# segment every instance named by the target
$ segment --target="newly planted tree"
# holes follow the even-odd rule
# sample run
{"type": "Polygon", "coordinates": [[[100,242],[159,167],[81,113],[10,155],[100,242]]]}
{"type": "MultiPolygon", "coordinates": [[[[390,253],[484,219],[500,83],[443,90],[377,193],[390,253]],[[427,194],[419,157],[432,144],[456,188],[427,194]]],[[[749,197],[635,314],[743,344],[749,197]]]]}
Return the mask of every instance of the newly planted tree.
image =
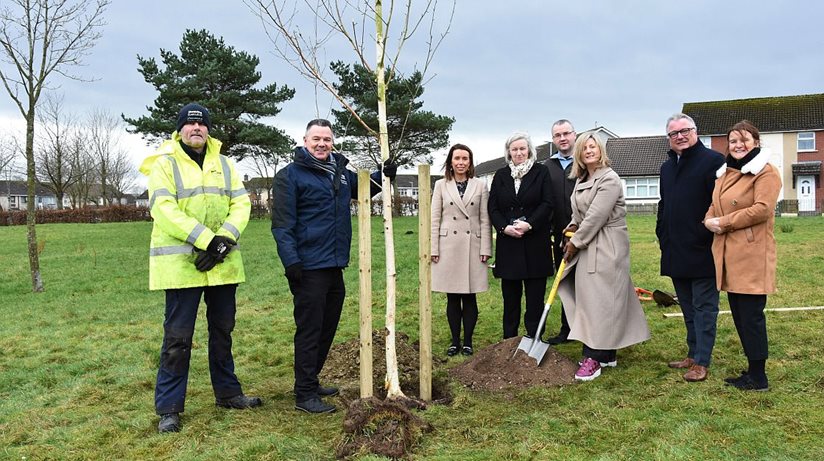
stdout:
{"type": "MultiPolygon", "coordinates": [[[[451,9],[445,16],[436,15],[438,0],[425,0],[417,3],[407,0],[397,7],[402,11],[396,15],[395,2],[390,0],[384,13],[384,2],[380,0],[365,0],[361,1],[341,0],[294,1],[244,0],[251,10],[261,17],[279,55],[302,75],[328,91],[379,145],[381,163],[391,160],[387,116],[386,68],[397,69],[402,49],[423,29],[426,36],[426,52],[417,61],[425,72],[435,52],[448,31],[455,3],[450,1],[451,9]],[[335,83],[325,76],[324,49],[334,37],[347,43],[354,53],[356,62],[374,76],[377,119],[370,124],[365,117],[336,87],[335,83]],[[366,45],[375,42],[375,61],[368,58],[366,45]],[[443,33],[436,33],[438,19],[446,18],[443,33]],[[374,24],[374,35],[367,32],[374,24]]],[[[386,351],[387,373],[386,382],[388,399],[405,397],[400,388],[395,343],[396,279],[390,180],[384,175],[382,183],[382,195],[386,259],[386,351]]]]}

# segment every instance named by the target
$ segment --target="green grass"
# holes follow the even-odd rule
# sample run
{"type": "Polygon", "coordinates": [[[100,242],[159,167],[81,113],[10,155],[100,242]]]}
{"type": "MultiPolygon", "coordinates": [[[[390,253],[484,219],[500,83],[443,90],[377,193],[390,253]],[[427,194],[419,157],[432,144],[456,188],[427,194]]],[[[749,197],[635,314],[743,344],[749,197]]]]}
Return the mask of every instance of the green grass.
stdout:
{"type": "MultiPolygon", "coordinates": [[[[221,459],[330,460],[341,431],[342,412],[321,418],[299,414],[292,409],[292,305],[267,221],[254,221],[242,238],[248,282],[240,286],[234,349],[238,374],[247,392],[265,398],[264,408],[243,413],[215,409],[208,378],[204,315],[199,318],[193,349],[189,390],[181,434],[157,435],[153,409],[153,388],[162,334],[163,294],[148,291],[147,257],[151,223],[39,225],[38,237],[46,243],[40,259],[46,292],[31,294],[24,227],[0,227],[0,441],[0,459],[221,459]]],[[[719,317],[718,339],[709,381],[689,385],[663,363],[685,354],[683,321],[663,318],[662,313],[678,311],[644,303],[653,338],[644,344],[619,351],[619,366],[593,382],[561,388],[531,388],[510,397],[476,392],[452,384],[455,400],[452,406],[435,406],[420,414],[436,427],[416,449],[415,459],[438,460],[561,459],[655,459],[678,460],[709,459],[824,460],[824,361],[821,344],[824,311],[768,314],[771,354],[767,367],[772,390],[766,393],[743,393],[724,387],[721,378],[735,374],[746,364],[729,314],[719,317]]],[[[824,243],[821,218],[778,218],[776,223],[778,246],[778,293],[769,297],[768,307],[824,306],[824,243]],[[792,226],[793,232],[780,232],[780,226],[792,226]]],[[[396,221],[399,288],[399,330],[417,339],[417,220],[406,218],[396,221]]],[[[671,290],[670,280],[659,276],[653,216],[630,218],[633,280],[638,287],[671,290]]],[[[500,340],[500,286],[493,278],[489,292],[479,295],[480,317],[475,342],[478,349],[500,340]]],[[[378,218],[373,221],[375,326],[381,326],[384,282],[381,226],[378,218]]],[[[345,271],[349,291],[337,342],[357,337],[357,269],[345,271]]],[[[448,344],[443,295],[433,294],[434,351],[440,355],[448,344]]],[[[558,349],[574,360],[581,354],[579,344],[565,344],[558,349]]],[[[549,332],[558,331],[558,315],[552,315],[549,332]]]]}

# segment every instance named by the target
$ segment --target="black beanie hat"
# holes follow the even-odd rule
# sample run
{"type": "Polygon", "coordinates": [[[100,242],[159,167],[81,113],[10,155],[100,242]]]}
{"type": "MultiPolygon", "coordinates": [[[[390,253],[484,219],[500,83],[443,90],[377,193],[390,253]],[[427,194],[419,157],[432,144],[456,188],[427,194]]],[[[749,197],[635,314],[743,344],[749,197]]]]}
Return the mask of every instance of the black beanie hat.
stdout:
{"type": "Polygon", "coordinates": [[[195,103],[191,103],[184,106],[180,111],[178,115],[176,127],[178,133],[187,122],[198,122],[206,126],[209,131],[212,129],[209,112],[205,107],[195,103]]]}

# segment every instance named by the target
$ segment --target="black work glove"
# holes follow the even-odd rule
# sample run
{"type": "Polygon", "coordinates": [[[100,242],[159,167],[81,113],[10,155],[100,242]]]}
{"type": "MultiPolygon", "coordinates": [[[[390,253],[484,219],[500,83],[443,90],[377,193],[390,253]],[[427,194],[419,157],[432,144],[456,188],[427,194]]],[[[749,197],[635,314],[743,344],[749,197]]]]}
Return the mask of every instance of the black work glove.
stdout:
{"type": "Polygon", "coordinates": [[[210,270],[214,268],[222,260],[208,252],[209,251],[196,250],[197,254],[194,264],[197,270],[201,272],[205,272],[210,270]]]}
{"type": "Polygon", "coordinates": [[[392,163],[388,158],[384,163],[382,171],[384,175],[390,179],[390,181],[394,180],[396,176],[397,172],[397,164],[392,163]]]}
{"type": "Polygon", "coordinates": [[[230,238],[217,235],[208,243],[207,251],[210,255],[216,258],[218,262],[222,262],[231,250],[233,246],[237,245],[237,242],[230,238]]]}
{"type": "Polygon", "coordinates": [[[566,262],[568,262],[577,254],[578,250],[578,248],[570,241],[566,242],[565,251],[563,258],[566,262]]]}
{"type": "Polygon", "coordinates": [[[302,263],[296,263],[289,266],[285,268],[285,274],[289,282],[294,285],[299,285],[301,281],[302,277],[302,263]]]}

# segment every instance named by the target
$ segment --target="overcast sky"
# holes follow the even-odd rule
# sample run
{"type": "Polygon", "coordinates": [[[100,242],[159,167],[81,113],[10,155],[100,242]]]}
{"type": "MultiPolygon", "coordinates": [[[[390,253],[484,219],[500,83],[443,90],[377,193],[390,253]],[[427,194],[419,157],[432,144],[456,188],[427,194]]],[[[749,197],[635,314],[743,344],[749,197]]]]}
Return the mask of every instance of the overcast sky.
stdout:
{"type": "MultiPolygon", "coordinates": [[[[824,92],[824,37],[818,24],[824,15],[824,4],[816,1],[762,2],[696,0],[691,2],[649,1],[585,1],[571,2],[516,0],[459,0],[451,30],[433,62],[423,98],[426,109],[456,118],[450,141],[468,143],[476,152],[476,163],[502,155],[504,139],[515,130],[527,130],[538,144],[549,140],[550,123],[559,118],[569,118],[580,132],[599,124],[621,136],[662,135],[666,118],[687,102],[817,93],[824,92]]],[[[115,0],[104,15],[108,23],[101,39],[79,73],[97,80],[91,84],[52,79],[60,84],[70,110],[80,112],[99,107],[130,116],[142,116],[157,95],[137,71],[136,55],[159,58],[159,48],[177,51],[184,30],[204,28],[236,48],[260,56],[263,82],[285,84],[297,90],[295,96],[272,122],[300,141],[306,121],[317,116],[313,87],[272,52],[273,48],[260,22],[240,0],[187,2],[150,0],[138,1],[115,0]]],[[[13,129],[21,116],[5,92],[0,93],[0,131],[13,129]]],[[[402,73],[423,57],[419,43],[407,49],[401,59],[402,73]]],[[[353,55],[338,44],[329,45],[329,57],[353,62],[353,55]]],[[[329,116],[330,99],[324,95],[318,101],[321,116],[329,116]]],[[[151,149],[132,143],[136,163],[151,149]]]]}

